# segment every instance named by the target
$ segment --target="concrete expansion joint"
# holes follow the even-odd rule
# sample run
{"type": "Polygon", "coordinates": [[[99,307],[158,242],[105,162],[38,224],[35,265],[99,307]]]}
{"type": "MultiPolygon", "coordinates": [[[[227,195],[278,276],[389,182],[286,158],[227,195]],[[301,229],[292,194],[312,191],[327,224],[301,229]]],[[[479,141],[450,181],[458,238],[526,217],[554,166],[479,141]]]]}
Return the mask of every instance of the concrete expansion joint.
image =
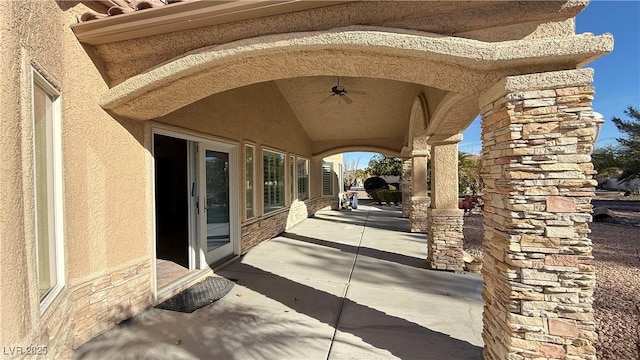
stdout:
{"type": "Polygon", "coordinates": [[[346,285],[342,295],[342,298],[337,318],[335,323],[330,345],[327,351],[327,358],[331,354],[332,348],[336,337],[338,332],[340,321],[344,308],[353,275],[357,262],[361,248],[365,230],[369,219],[370,210],[367,210],[364,223],[362,226],[356,252],[353,261],[352,265],[350,269],[346,285]]]}

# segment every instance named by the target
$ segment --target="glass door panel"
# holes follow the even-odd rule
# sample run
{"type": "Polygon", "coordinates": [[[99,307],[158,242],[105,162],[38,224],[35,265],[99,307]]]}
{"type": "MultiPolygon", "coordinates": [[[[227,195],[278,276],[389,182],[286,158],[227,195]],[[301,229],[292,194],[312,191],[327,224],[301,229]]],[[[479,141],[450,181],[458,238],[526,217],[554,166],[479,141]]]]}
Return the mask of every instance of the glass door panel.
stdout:
{"type": "Polygon", "coordinates": [[[204,203],[202,214],[203,234],[204,241],[202,248],[205,254],[206,261],[210,264],[233,254],[233,245],[231,240],[230,211],[231,207],[230,198],[230,158],[228,152],[213,150],[204,146],[204,157],[203,161],[204,183],[203,195],[202,200],[204,203]]]}

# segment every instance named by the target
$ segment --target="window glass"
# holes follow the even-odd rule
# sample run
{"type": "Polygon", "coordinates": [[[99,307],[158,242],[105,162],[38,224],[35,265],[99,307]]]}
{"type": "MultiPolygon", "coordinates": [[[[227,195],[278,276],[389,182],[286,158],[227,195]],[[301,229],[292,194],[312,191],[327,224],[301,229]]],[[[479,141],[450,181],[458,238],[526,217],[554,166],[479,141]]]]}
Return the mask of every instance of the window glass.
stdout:
{"type": "Polygon", "coordinates": [[[48,93],[38,82],[34,80],[33,87],[33,124],[35,207],[37,265],[39,297],[42,301],[58,283],[55,235],[54,226],[53,180],[53,146],[52,142],[53,112],[53,105],[57,97],[48,93]]]}
{"type": "Polygon", "coordinates": [[[245,183],[246,215],[247,220],[255,216],[254,203],[255,203],[254,196],[254,157],[255,147],[246,145],[245,148],[245,183]]]}
{"type": "Polygon", "coordinates": [[[263,152],[263,177],[264,185],[263,189],[264,205],[264,214],[278,209],[284,207],[285,203],[285,155],[265,150],[263,152]]]}
{"type": "Polygon", "coordinates": [[[309,198],[309,164],[308,166],[309,161],[305,159],[298,159],[297,164],[297,180],[298,200],[304,201],[309,198]]]}
{"type": "Polygon", "coordinates": [[[295,176],[296,178],[295,166],[296,162],[295,161],[295,157],[291,156],[289,159],[289,176],[290,198],[292,203],[295,198],[295,183],[296,185],[295,176]]]}

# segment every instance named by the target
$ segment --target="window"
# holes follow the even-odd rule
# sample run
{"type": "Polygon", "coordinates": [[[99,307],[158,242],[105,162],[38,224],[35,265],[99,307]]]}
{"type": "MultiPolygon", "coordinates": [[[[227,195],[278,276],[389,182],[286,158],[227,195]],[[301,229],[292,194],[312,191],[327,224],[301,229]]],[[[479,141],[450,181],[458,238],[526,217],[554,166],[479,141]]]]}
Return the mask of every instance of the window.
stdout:
{"type": "Polygon", "coordinates": [[[249,219],[255,216],[254,203],[255,205],[254,190],[254,163],[255,147],[246,144],[245,149],[245,191],[246,213],[246,218],[249,219]]]}
{"type": "Polygon", "coordinates": [[[278,209],[284,207],[285,203],[285,155],[265,150],[263,150],[263,176],[264,186],[263,190],[264,194],[264,214],[278,209]]]}
{"type": "Polygon", "coordinates": [[[289,177],[290,191],[290,195],[291,203],[293,203],[293,200],[296,198],[295,193],[295,183],[296,183],[295,179],[296,175],[295,168],[295,164],[296,164],[294,156],[290,156],[289,160],[289,177]]]}
{"type": "Polygon", "coordinates": [[[323,162],[322,167],[322,183],[323,195],[333,195],[333,163],[329,162],[323,162]]]}
{"type": "Polygon", "coordinates": [[[61,223],[61,191],[59,191],[61,180],[61,172],[59,158],[59,148],[60,104],[58,91],[34,70],[32,83],[33,87],[32,101],[33,111],[33,149],[34,163],[35,215],[37,270],[39,298],[43,307],[53,299],[63,284],[62,234],[61,223]]]}
{"type": "Polygon", "coordinates": [[[297,159],[297,182],[298,200],[302,201],[309,198],[309,160],[303,159],[297,159]]]}

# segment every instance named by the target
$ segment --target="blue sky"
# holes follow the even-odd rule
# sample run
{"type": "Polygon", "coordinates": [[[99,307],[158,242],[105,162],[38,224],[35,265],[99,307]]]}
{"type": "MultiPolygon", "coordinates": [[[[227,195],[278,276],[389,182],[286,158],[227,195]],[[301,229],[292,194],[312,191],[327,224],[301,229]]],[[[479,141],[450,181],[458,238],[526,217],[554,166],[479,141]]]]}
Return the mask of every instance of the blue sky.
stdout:
{"type": "MultiPolygon", "coordinates": [[[[606,33],[612,33],[614,37],[614,48],[612,52],[584,66],[593,68],[595,72],[593,85],[596,91],[593,103],[594,110],[602,114],[605,120],[595,147],[611,144],[616,144],[616,138],[621,136],[616,127],[611,121],[612,116],[626,118],[624,111],[629,105],[640,109],[640,1],[593,1],[576,17],[576,34],[588,32],[598,35],[606,33]]],[[[478,118],[463,134],[464,139],[459,145],[460,151],[477,154],[481,151],[480,132],[480,122],[478,118]]],[[[344,160],[358,159],[360,168],[366,167],[373,153],[347,153],[344,160]]]]}

